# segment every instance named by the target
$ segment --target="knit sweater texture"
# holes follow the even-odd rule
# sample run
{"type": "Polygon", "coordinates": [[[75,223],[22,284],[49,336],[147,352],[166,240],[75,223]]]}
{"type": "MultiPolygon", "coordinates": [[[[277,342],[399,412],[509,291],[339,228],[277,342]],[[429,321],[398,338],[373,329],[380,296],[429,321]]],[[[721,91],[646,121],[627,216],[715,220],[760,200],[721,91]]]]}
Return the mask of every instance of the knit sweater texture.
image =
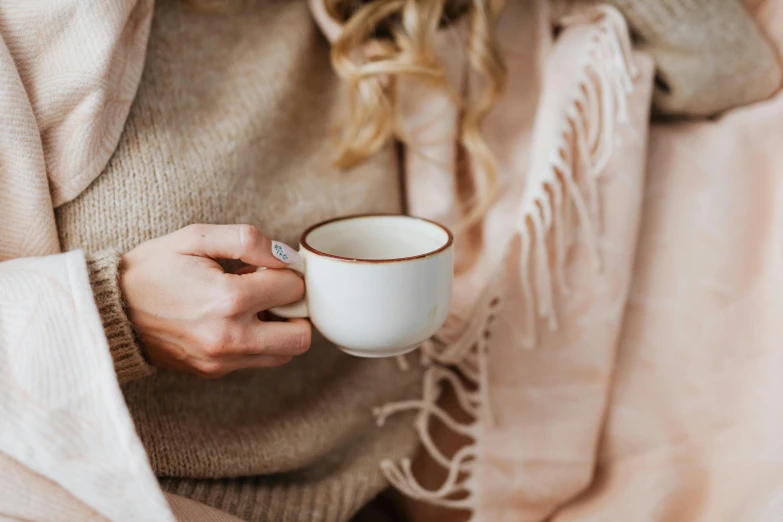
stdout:
{"type": "Polygon", "coordinates": [[[729,109],[765,99],[777,92],[781,84],[781,67],[775,50],[740,0],[608,0],[625,14],[637,38],[637,47],[650,54],[656,64],[656,85],[653,102],[655,111],[661,115],[676,115],[696,117],[711,116],[729,109]]]}
{"type": "Polygon", "coordinates": [[[273,238],[295,245],[302,230],[314,222],[339,215],[367,212],[400,212],[402,201],[397,160],[391,147],[347,173],[331,166],[334,150],[329,134],[342,115],[344,92],[329,63],[329,47],[312,21],[305,0],[245,2],[240,11],[216,14],[197,13],[179,0],[162,0],[157,3],[143,77],[117,150],[102,175],[77,199],[58,208],[55,214],[63,250],[82,248],[88,253],[91,281],[126,401],[152,466],[164,489],[205,503],[249,521],[345,521],[386,486],[378,465],[383,459],[411,457],[417,444],[410,417],[403,416],[378,429],[371,414],[373,406],[420,395],[420,373],[415,367],[403,373],[394,360],[370,360],[347,356],[316,334],[310,351],[281,368],[240,371],[215,381],[149,367],[125,314],[118,284],[120,254],[141,243],[193,223],[251,223],[273,238]]]}
{"type": "Polygon", "coordinates": [[[653,115],[666,119],[686,117],[691,118],[715,116],[731,109],[769,98],[778,91],[783,80],[783,72],[778,54],[747,8],[741,0],[549,0],[551,19],[555,21],[565,14],[591,6],[605,3],[615,6],[625,17],[634,39],[634,47],[650,55],[655,62],[656,70],[653,104],[653,115]]]}

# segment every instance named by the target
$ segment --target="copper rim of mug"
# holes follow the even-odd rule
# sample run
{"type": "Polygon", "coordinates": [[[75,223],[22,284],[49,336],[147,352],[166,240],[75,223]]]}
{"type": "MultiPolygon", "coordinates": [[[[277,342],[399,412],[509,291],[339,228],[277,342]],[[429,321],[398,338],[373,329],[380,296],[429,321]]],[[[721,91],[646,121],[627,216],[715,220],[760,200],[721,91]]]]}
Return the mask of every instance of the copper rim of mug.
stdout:
{"type": "Polygon", "coordinates": [[[369,214],[358,214],[338,217],[323,221],[310,226],[303,233],[300,239],[300,243],[303,248],[314,254],[321,256],[344,261],[359,263],[377,264],[417,260],[433,256],[442,252],[449,248],[453,242],[453,235],[450,230],[441,224],[431,220],[424,218],[399,214],[367,213],[369,214]],[[419,221],[432,225],[444,231],[447,235],[447,241],[441,246],[435,250],[414,256],[400,258],[378,259],[373,259],[351,258],[327,253],[314,248],[307,243],[307,236],[312,232],[324,226],[337,222],[369,217],[383,217],[400,218],[419,221]]]}

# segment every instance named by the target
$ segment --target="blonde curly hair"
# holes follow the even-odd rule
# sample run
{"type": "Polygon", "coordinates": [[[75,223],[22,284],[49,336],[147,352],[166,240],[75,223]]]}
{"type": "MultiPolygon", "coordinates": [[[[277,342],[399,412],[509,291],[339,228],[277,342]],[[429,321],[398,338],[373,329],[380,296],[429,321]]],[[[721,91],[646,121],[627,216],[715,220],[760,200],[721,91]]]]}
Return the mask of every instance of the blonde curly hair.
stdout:
{"type": "MultiPolygon", "coordinates": [[[[376,153],[393,139],[407,142],[400,124],[394,92],[396,79],[403,76],[442,88],[454,99],[460,109],[456,178],[460,199],[465,208],[461,225],[462,230],[479,220],[492,202],[497,184],[497,168],[491,152],[482,137],[480,129],[481,123],[503,92],[506,80],[506,70],[495,35],[495,27],[505,0],[322,0],[327,14],[343,27],[332,47],[331,58],[334,70],[348,86],[348,114],[338,129],[336,165],[343,168],[351,167],[376,153]],[[479,96],[466,96],[464,87],[451,85],[435,51],[435,37],[439,29],[453,24],[456,20],[464,20],[467,27],[464,53],[470,69],[480,77],[483,91],[479,96]]],[[[247,0],[184,0],[203,11],[220,10],[247,0]]]]}
{"type": "Polygon", "coordinates": [[[491,152],[482,138],[480,125],[504,90],[506,70],[495,36],[495,28],[504,0],[323,0],[327,13],[344,27],[333,45],[331,56],[334,70],[348,85],[348,116],[339,128],[337,166],[350,167],[375,153],[393,138],[405,142],[406,138],[399,124],[394,89],[396,78],[405,76],[445,89],[461,108],[458,133],[461,161],[455,174],[466,209],[462,225],[474,224],[485,212],[492,200],[497,183],[497,169],[491,152]],[[482,77],[483,91],[472,104],[460,86],[450,85],[435,49],[435,39],[438,29],[462,18],[466,19],[467,37],[464,43],[466,59],[470,68],[482,77]]]}

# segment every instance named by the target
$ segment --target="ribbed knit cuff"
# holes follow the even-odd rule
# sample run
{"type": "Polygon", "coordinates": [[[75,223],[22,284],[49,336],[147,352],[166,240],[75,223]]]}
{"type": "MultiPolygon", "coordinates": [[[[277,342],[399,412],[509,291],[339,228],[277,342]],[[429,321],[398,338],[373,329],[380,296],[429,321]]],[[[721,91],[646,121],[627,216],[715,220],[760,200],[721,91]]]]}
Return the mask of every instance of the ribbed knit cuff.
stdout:
{"type": "Polygon", "coordinates": [[[150,374],[152,369],[144,358],[139,344],[134,335],[131,324],[124,311],[119,283],[119,271],[120,255],[111,249],[87,255],[87,266],[95,300],[99,311],[119,382],[121,383],[141,378],[150,374]]]}

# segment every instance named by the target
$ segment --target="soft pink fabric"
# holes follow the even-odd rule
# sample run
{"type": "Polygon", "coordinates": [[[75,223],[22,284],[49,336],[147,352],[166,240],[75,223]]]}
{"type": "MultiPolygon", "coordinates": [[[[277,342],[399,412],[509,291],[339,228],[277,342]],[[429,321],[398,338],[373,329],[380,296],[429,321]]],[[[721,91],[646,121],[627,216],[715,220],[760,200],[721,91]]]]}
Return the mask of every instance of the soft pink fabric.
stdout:
{"type": "MultiPolygon", "coordinates": [[[[489,349],[488,404],[495,422],[481,423],[477,439],[480,457],[475,479],[477,491],[476,519],[497,522],[531,522],[544,520],[560,505],[577,495],[591,483],[597,447],[611,390],[616,347],[623,319],[623,311],[633,267],[642,198],[652,64],[644,56],[636,56],[642,71],[629,102],[629,120],[617,129],[621,139],[600,183],[601,217],[600,250],[602,269],[597,271],[590,250],[583,244],[572,251],[565,275],[569,285],[569,295],[556,297],[557,330],[552,331],[540,320],[538,339],[532,349],[526,349],[519,340],[529,334],[520,327],[521,318],[532,304],[521,291],[512,291],[520,287],[520,240],[514,242],[507,263],[507,285],[513,290],[505,292],[503,311],[492,325],[489,349]]],[[[556,67],[556,58],[548,64],[556,67]]]]}
{"type": "MultiPolygon", "coordinates": [[[[641,230],[633,285],[619,341],[613,389],[593,483],[583,497],[563,508],[553,520],[560,522],[599,520],[638,520],[708,522],[763,522],[783,519],[783,437],[783,418],[780,413],[783,324],[783,240],[783,182],[779,138],[783,133],[783,94],[771,100],[731,111],[716,121],[655,125],[651,128],[641,230]]],[[[755,12],[778,48],[783,51],[783,2],[769,1],[755,12]]]]}
{"type": "MultiPolygon", "coordinates": [[[[548,286],[558,286],[554,237],[531,251],[522,277],[517,276],[524,261],[524,234],[512,243],[499,307],[493,310],[489,342],[476,337],[467,342],[487,351],[485,376],[477,367],[478,397],[462,388],[463,409],[476,414],[476,423],[455,423],[433,405],[448,374],[436,365],[422,404],[394,404],[381,413],[420,407],[417,429],[438,417],[452,425],[452,429],[475,440],[443,465],[468,473],[466,481],[450,475],[439,490],[421,491],[405,464],[386,467],[391,479],[409,495],[447,506],[471,509],[473,520],[490,521],[762,521],[783,519],[780,433],[783,425],[775,410],[782,360],[777,348],[783,333],[778,313],[783,308],[779,292],[781,274],[781,181],[775,167],[783,97],[736,110],[713,122],[654,125],[648,146],[646,123],[651,83],[651,63],[637,55],[640,74],[628,103],[629,121],[617,129],[617,143],[596,191],[601,202],[597,242],[601,268],[598,272],[589,231],[583,230],[565,265],[568,296],[549,295],[548,286]],[[532,351],[523,350],[519,340],[532,335],[532,351]],[[526,293],[524,274],[532,274],[526,293]]],[[[578,76],[579,27],[564,32],[545,59],[543,86],[523,200],[537,202],[529,226],[541,230],[547,218],[546,201],[556,190],[535,199],[546,180],[538,175],[547,163],[569,167],[568,159],[551,157],[568,83],[578,76]]],[[[778,2],[761,5],[756,12],[775,41],[783,35],[783,6],[778,2]]],[[[464,375],[474,369],[449,346],[432,349],[436,362],[456,364],[464,375]]],[[[443,431],[420,429],[423,439],[443,431]]]]}

